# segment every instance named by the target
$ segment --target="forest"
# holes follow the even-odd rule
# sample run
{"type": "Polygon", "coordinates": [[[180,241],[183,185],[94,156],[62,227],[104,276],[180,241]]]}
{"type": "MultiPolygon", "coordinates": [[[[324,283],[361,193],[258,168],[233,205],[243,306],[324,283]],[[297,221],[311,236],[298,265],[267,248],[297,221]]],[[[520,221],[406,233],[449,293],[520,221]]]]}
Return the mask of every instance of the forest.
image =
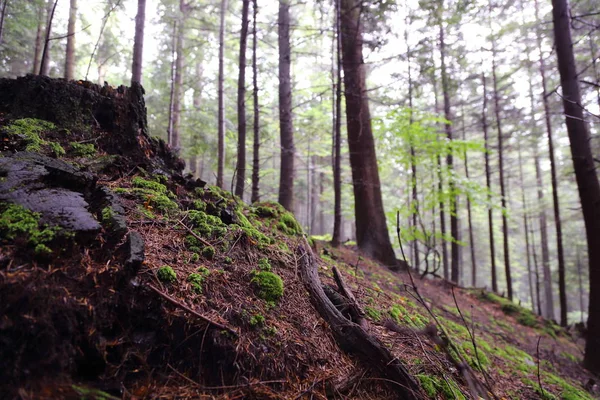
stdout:
{"type": "MultiPolygon", "coordinates": [[[[0,77],[9,80],[32,75],[72,81],[81,86],[98,85],[98,93],[130,93],[119,86],[143,87],[148,137],[163,141],[168,151],[185,162],[184,172],[196,179],[233,194],[249,205],[280,203],[282,215],[289,211],[307,237],[337,249],[349,246],[394,271],[409,271],[422,281],[440,280],[455,288],[488,291],[564,328],[576,325],[586,333],[583,366],[593,374],[600,374],[600,186],[596,169],[600,161],[600,8],[596,1],[494,0],[277,0],[0,0],[0,77]]],[[[97,119],[95,125],[104,129],[104,122],[97,119]]]]}

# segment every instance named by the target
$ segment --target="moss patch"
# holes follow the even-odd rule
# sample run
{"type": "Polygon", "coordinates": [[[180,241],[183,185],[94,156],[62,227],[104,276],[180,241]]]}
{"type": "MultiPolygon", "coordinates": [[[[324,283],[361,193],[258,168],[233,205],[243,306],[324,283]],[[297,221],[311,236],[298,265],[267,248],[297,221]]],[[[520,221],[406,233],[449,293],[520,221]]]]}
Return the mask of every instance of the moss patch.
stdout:
{"type": "Polygon", "coordinates": [[[161,267],[160,267],[157,272],[157,276],[160,281],[167,283],[172,283],[176,282],[177,278],[176,274],[172,267],[166,265],[161,267]]]}
{"type": "Polygon", "coordinates": [[[40,135],[42,133],[49,130],[56,129],[56,127],[53,123],[39,119],[29,118],[14,120],[12,123],[4,128],[6,133],[10,136],[18,137],[24,141],[26,146],[25,150],[33,152],[40,152],[43,146],[47,146],[48,142],[42,139],[40,135]]]}
{"type": "Polygon", "coordinates": [[[282,278],[277,274],[267,271],[254,272],[251,282],[255,287],[257,296],[267,301],[276,302],[283,296],[284,290],[284,286],[282,278]]]}
{"type": "Polygon", "coordinates": [[[46,255],[52,252],[48,245],[57,235],[63,231],[61,227],[51,227],[39,224],[40,214],[31,211],[21,206],[13,204],[9,204],[5,206],[0,205],[1,214],[0,215],[0,237],[10,240],[14,240],[20,238],[26,239],[29,245],[33,246],[36,254],[42,255],[46,255]]]}
{"type": "Polygon", "coordinates": [[[70,142],[69,144],[71,147],[71,151],[75,156],[84,157],[88,157],[92,156],[96,154],[96,150],[95,145],[91,143],[87,144],[75,142],[70,142]]]}
{"type": "Polygon", "coordinates": [[[203,290],[203,284],[206,278],[210,275],[210,271],[204,267],[199,267],[195,273],[191,273],[188,277],[187,280],[190,284],[193,292],[197,294],[202,294],[203,290]]]}

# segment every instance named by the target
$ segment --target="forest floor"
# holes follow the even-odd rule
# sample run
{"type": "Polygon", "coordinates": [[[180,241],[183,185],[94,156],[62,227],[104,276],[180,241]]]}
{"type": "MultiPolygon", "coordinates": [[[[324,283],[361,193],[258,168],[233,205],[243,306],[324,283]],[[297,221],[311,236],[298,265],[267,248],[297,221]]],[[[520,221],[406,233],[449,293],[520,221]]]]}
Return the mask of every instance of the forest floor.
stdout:
{"type": "MultiPolygon", "coordinates": [[[[399,399],[398,383],[385,374],[385,367],[364,362],[356,348],[341,346],[328,321],[318,312],[303,274],[306,257],[314,253],[321,282],[334,297],[341,295],[334,274],[337,270],[365,316],[364,332],[402,364],[419,385],[413,398],[468,399],[474,395],[498,399],[592,399],[600,396],[595,380],[581,365],[584,340],[574,331],[568,331],[497,295],[478,289],[457,288],[438,278],[410,276],[407,271],[394,272],[361,254],[354,246],[330,247],[327,243],[307,238],[293,216],[275,203],[248,204],[221,189],[181,175],[171,156],[159,144],[141,136],[129,142],[139,158],[121,154],[101,126],[65,126],[45,115],[50,122],[24,117],[39,117],[39,112],[6,110],[0,101],[0,398],[43,399],[185,398],[264,399],[399,399]],[[59,212],[26,199],[42,190],[57,196],[59,212]]],[[[96,94],[112,99],[115,92],[96,94]]],[[[344,313],[349,304],[336,304],[344,313]]]]}

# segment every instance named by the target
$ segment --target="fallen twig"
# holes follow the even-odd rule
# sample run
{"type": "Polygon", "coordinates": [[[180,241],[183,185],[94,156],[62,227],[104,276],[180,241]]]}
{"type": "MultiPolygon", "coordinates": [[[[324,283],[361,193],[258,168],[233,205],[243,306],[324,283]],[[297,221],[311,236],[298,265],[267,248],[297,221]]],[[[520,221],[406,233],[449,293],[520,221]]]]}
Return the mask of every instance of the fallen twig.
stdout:
{"type": "Polygon", "coordinates": [[[191,229],[181,221],[177,221],[177,223],[183,227],[193,236],[199,241],[206,246],[213,247],[214,249],[214,246],[209,243],[209,242],[202,238],[198,235],[191,229]]]}
{"type": "Polygon", "coordinates": [[[180,302],[151,284],[147,284],[147,286],[166,300],[172,304],[179,307],[211,325],[212,325],[220,329],[225,330],[233,334],[237,337],[238,333],[233,329],[227,326],[212,320],[205,316],[192,309],[186,305],[180,302]]]}

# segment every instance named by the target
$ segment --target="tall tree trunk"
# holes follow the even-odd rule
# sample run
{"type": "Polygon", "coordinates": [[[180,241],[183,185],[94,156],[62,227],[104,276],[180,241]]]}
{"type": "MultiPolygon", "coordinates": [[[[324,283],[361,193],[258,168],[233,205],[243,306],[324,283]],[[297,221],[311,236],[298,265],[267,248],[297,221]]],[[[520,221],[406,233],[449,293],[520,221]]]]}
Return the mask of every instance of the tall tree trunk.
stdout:
{"type": "MultiPolygon", "coordinates": [[[[459,233],[457,212],[458,206],[458,198],[455,194],[455,184],[453,174],[453,155],[451,149],[446,156],[447,167],[450,174],[448,182],[450,196],[449,203],[450,225],[450,233],[452,237],[451,248],[451,274],[450,278],[452,282],[458,283],[459,279],[459,246],[458,241],[460,240],[459,233]]],[[[449,141],[453,140],[452,127],[452,118],[450,98],[450,90],[445,58],[446,58],[446,47],[444,35],[443,18],[440,17],[439,26],[441,69],[442,86],[444,106],[444,115],[446,120],[445,127],[446,136],[449,141]]]]}
{"type": "Polygon", "coordinates": [[[259,156],[260,148],[259,114],[258,92],[257,73],[257,59],[256,55],[257,51],[257,27],[256,29],[258,11],[257,0],[253,0],[253,31],[252,54],[253,87],[253,151],[252,187],[251,202],[253,203],[259,201],[259,180],[260,160],[259,156]]]}
{"type": "Polygon", "coordinates": [[[511,301],[513,299],[512,280],[511,272],[509,243],[508,232],[508,223],[506,214],[507,204],[507,197],[505,185],[504,166],[503,136],[500,112],[500,97],[498,89],[498,83],[496,69],[496,52],[495,39],[492,39],[492,65],[495,111],[497,125],[498,137],[499,178],[501,193],[502,219],[503,241],[504,259],[508,297],[511,301]]]}
{"type": "Polygon", "coordinates": [[[584,118],[576,66],[573,51],[573,43],[571,37],[569,8],[566,0],[552,0],[555,43],[561,82],[563,102],[575,173],[579,191],[586,230],[588,249],[590,295],[589,304],[588,331],[584,361],[584,366],[594,373],[600,373],[600,187],[590,146],[590,134],[584,118]]]}
{"type": "Polygon", "coordinates": [[[72,80],[74,77],[75,51],[75,31],[77,12],[77,0],[70,0],[70,5],[68,25],[67,36],[66,58],[65,61],[65,80],[72,80]]]}
{"type": "Polygon", "coordinates": [[[289,0],[279,0],[279,10],[278,19],[279,23],[278,32],[279,56],[279,112],[281,151],[279,194],[279,203],[289,211],[293,211],[294,191],[294,158],[295,152],[293,132],[292,113],[292,100],[290,71],[291,67],[290,26],[290,16],[289,12],[290,6],[289,0]]]}
{"type": "Polygon", "coordinates": [[[360,19],[361,9],[359,0],[342,0],[340,8],[341,19],[340,23],[341,33],[348,137],[355,203],[355,216],[356,236],[358,247],[367,255],[372,257],[389,266],[397,266],[397,261],[390,240],[383,206],[374,140],[372,132],[368,99],[366,95],[366,73],[362,53],[363,42],[361,21],[360,19]]]}
{"type": "MultiPolygon", "coordinates": [[[[410,143],[411,171],[411,210],[412,218],[411,223],[414,237],[413,242],[413,266],[417,272],[419,269],[420,261],[419,244],[415,234],[418,229],[417,220],[419,213],[417,178],[417,171],[415,147],[413,143],[412,131],[411,130],[410,143]]],[[[408,2],[405,2],[407,13],[405,19],[405,25],[404,38],[407,45],[407,49],[408,83],[409,117],[409,125],[411,128],[414,121],[413,116],[413,84],[411,62],[411,48],[409,44],[409,34],[410,18],[408,2]]]]}
{"type": "Polygon", "coordinates": [[[245,83],[246,61],[246,54],[249,19],[249,4],[250,0],[242,0],[242,24],[240,36],[239,67],[237,108],[238,114],[238,138],[235,194],[243,199],[246,174],[246,107],[245,103],[246,91],[245,83]]]}
{"type": "Polygon", "coordinates": [[[176,53],[176,58],[174,76],[173,109],[173,114],[172,133],[171,137],[172,141],[171,146],[176,153],[179,153],[180,147],[181,104],[183,88],[184,70],[184,37],[185,29],[186,9],[184,1],[180,0],[180,17],[177,26],[176,53]]]}
{"type": "MultiPolygon", "coordinates": [[[[474,288],[477,284],[477,268],[475,246],[474,236],[473,232],[472,215],[472,210],[470,196],[466,195],[467,203],[468,228],[469,236],[469,241],[471,264],[471,279],[472,285],[474,288]]],[[[470,178],[468,163],[468,153],[466,149],[464,152],[464,159],[465,177],[468,182],[470,178]]],[[[462,109],[461,114],[461,120],[462,138],[464,142],[466,139],[465,118],[464,109],[462,109]]]]}
{"type": "Polygon", "coordinates": [[[2,43],[4,28],[4,23],[5,19],[9,0],[3,0],[1,7],[0,24],[0,44],[2,43]]]}
{"type": "Polygon", "coordinates": [[[540,287],[540,282],[538,262],[537,258],[536,245],[535,237],[534,233],[533,226],[531,226],[530,234],[531,240],[531,245],[534,264],[535,278],[536,279],[535,286],[536,291],[537,309],[537,314],[541,316],[542,315],[540,287]]]}
{"type": "Polygon", "coordinates": [[[588,36],[588,40],[590,48],[590,57],[592,61],[592,70],[595,78],[596,88],[597,100],[598,106],[600,109],[600,75],[598,71],[597,64],[596,52],[594,44],[594,40],[591,32],[588,36]]]}
{"type": "Polygon", "coordinates": [[[227,4],[227,0],[221,0],[219,37],[218,86],[218,135],[217,176],[216,185],[221,188],[224,188],[225,145],[225,117],[224,94],[224,50],[225,45],[224,41],[225,35],[225,28],[227,4]]]}
{"type": "Polygon", "coordinates": [[[545,63],[542,50],[542,37],[540,29],[541,22],[539,18],[539,11],[538,0],[535,0],[535,10],[537,25],[536,31],[539,56],[539,69],[542,80],[542,100],[544,107],[546,129],[548,141],[549,157],[551,168],[551,178],[554,215],[556,232],[559,282],[559,295],[561,311],[560,312],[560,320],[561,326],[567,326],[567,304],[565,274],[565,267],[560,209],[558,194],[557,173],[556,168],[550,109],[548,99],[545,67],[545,63]]]}
{"type": "Polygon", "coordinates": [[[42,54],[39,74],[45,76],[49,75],[50,65],[50,45],[51,43],[50,38],[52,26],[54,15],[58,0],[55,0],[53,4],[51,0],[48,0],[47,7],[47,20],[45,37],[43,50],[42,54]]]}
{"type": "Polygon", "coordinates": [[[173,147],[173,136],[174,114],[174,107],[175,79],[177,44],[178,31],[177,28],[177,20],[174,20],[173,23],[172,40],[171,47],[171,58],[170,81],[170,89],[169,108],[169,112],[167,132],[167,142],[169,146],[173,147]]]}
{"type": "Polygon", "coordinates": [[[482,122],[482,127],[484,134],[485,150],[484,154],[485,162],[486,185],[488,190],[488,223],[491,265],[491,274],[492,288],[493,292],[498,292],[495,251],[495,245],[493,221],[493,208],[491,205],[491,176],[490,159],[489,155],[491,150],[490,147],[488,135],[487,110],[487,88],[485,75],[482,75],[483,95],[482,122]]]}
{"type": "MultiPolygon", "coordinates": [[[[440,241],[442,248],[442,258],[444,279],[449,280],[450,277],[449,272],[448,253],[447,255],[446,230],[445,205],[444,200],[445,196],[443,196],[443,185],[442,164],[441,157],[438,153],[437,158],[438,195],[440,199],[439,203],[440,211],[439,213],[440,221],[441,240],[440,241]]],[[[433,79],[433,83],[435,103],[435,110],[436,116],[439,112],[439,107],[437,79],[434,71],[433,79]]]]}
{"type": "Polygon", "coordinates": [[[334,33],[335,49],[334,51],[336,60],[334,68],[336,72],[334,87],[334,95],[335,99],[334,112],[334,126],[333,141],[334,145],[333,154],[333,174],[334,196],[334,222],[332,244],[335,248],[341,244],[341,235],[342,215],[341,204],[342,200],[341,195],[341,109],[342,81],[341,42],[341,32],[340,25],[341,19],[340,0],[335,0],[335,35],[334,33]]]}
{"type": "Polygon", "coordinates": [[[540,163],[539,155],[537,147],[537,141],[534,141],[534,159],[536,175],[538,201],[540,209],[539,213],[540,235],[542,254],[542,267],[544,283],[545,300],[544,303],[544,316],[548,319],[554,319],[554,309],[553,298],[552,281],[549,258],[549,251],[547,227],[546,205],[544,197],[543,186],[540,163]]]}
{"type": "Polygon", "coordinates": [[[38,21],[36,35],[34,53],[32,73],[35,74],[39,74],[40,69],[41,55],[42,50],[43,30],[45,24],[44,13],[44,7],[38,4],[38,17],[37,15],[38,21]]]}
{"type": "Polygon", "coordinates": [[[142,63],[145,20],[145,14],[146,0],[138,0],[138,8],[136,17],[134,42],[132,68],[132,77],[131,81],[133,85],[134,82],[141,84],[142,80],[142,63]]]}
{"type": "Polygon", "coordinates": [[[528,208],[525,193],[525,186],[523,169],[522,152],[521,139],[519,135],[518,140],[518,153],[519,173],[521,193],[521,199],[523,207],[523,222],[525,233],[526,254],[527,262],[526,260],[527,268],[528,280],[530,295],[532,306],[532,311],[535,312],[535,304],[533,290],[532,276],[530,254],[530,243],[529,239],[528,218],[528,208]]]}
{"type": "Polygon", "coordinates": [[[582,275],[583,275],[579,249],[577,246],[576,251],[576,261],[578,280],[579,296],[580,310],[581,320],[580,318],[580,323],[584,324],[584,319],[583,317],[584,313],[584,309],[583,290],[582,275]]]}

